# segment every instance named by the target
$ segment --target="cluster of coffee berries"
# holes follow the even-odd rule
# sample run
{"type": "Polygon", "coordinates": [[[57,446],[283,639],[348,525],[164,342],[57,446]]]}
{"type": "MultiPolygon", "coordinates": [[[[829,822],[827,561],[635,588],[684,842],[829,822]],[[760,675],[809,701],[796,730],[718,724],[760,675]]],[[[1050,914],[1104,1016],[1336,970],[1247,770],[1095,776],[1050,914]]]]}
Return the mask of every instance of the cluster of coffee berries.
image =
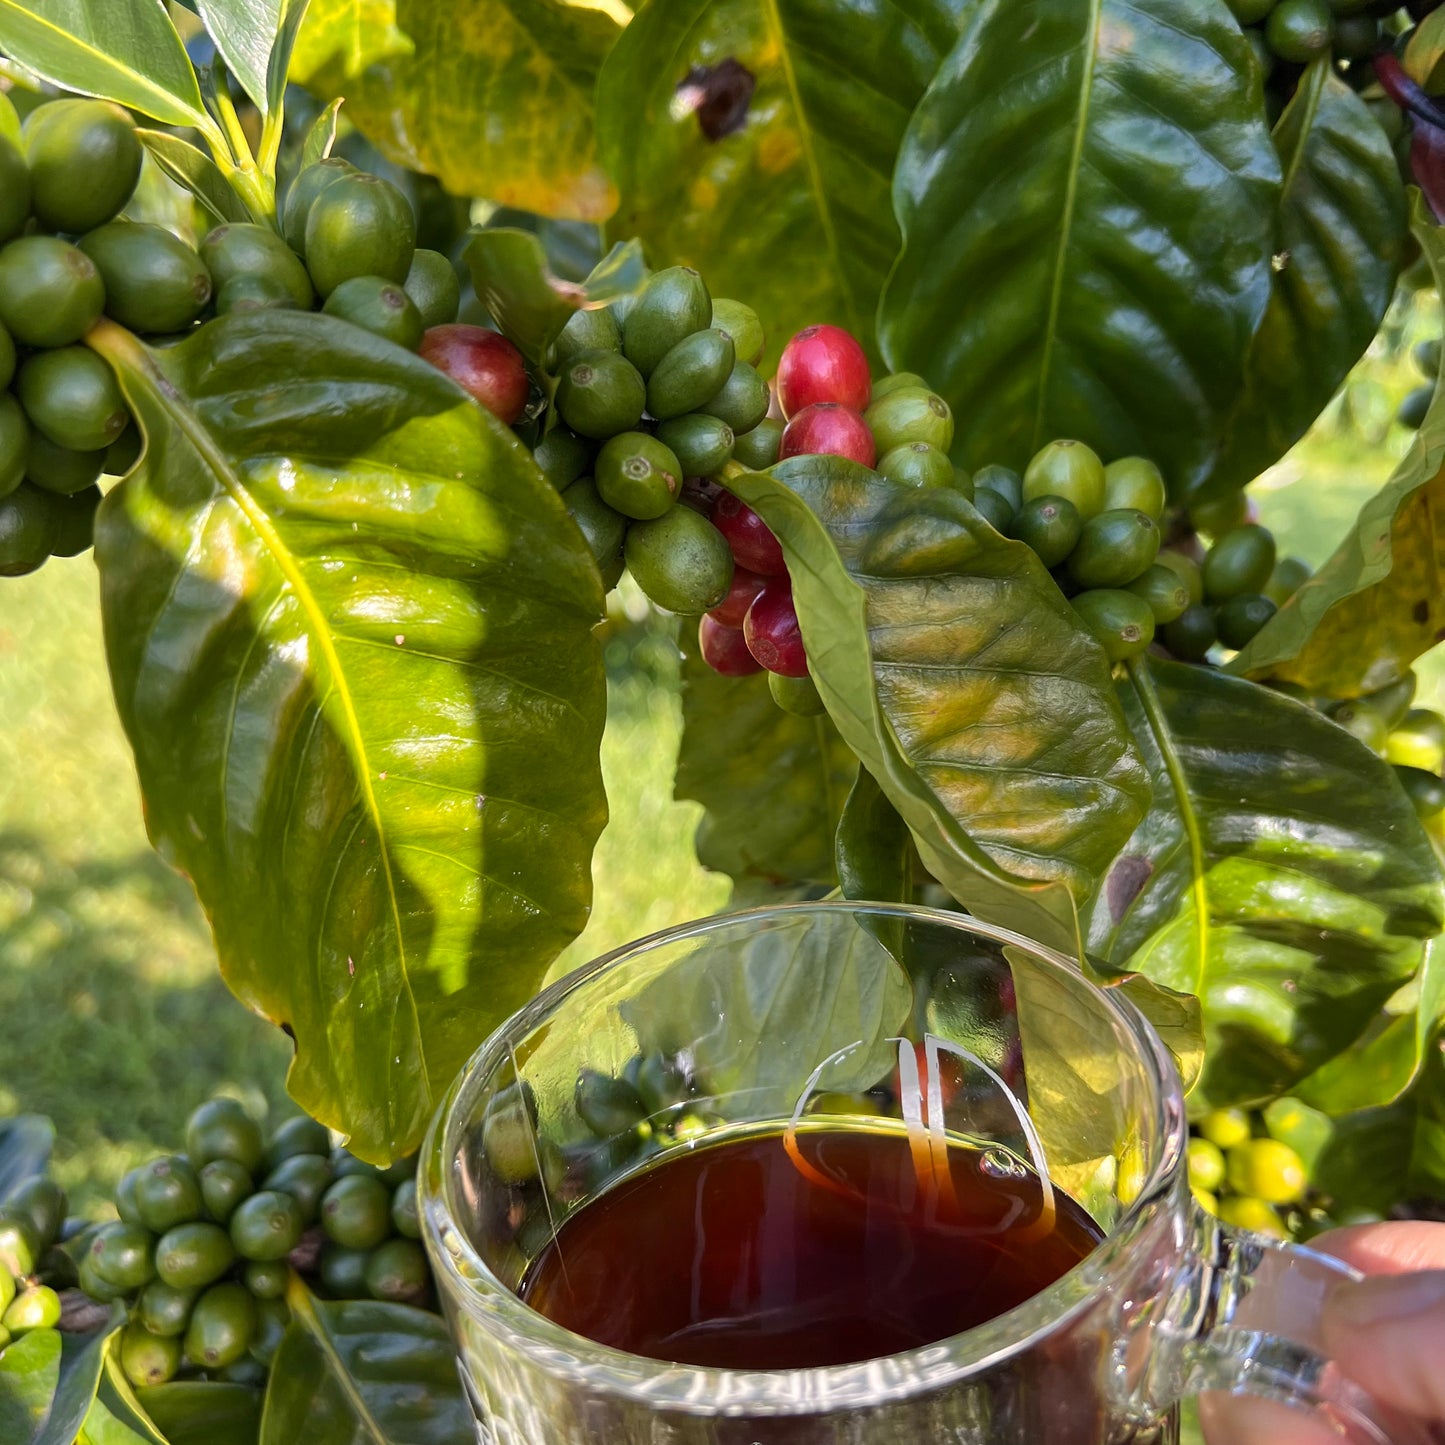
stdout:
{"type": "Polygon", "coordinates": [[[382,1172],[331,1145],[327,1129],[302,1116],[284,1121],[267,1140],[255,1119],[237,1101],[217,1097],[200,1106],[186,1123],[186,1152],[157,1157],[126,1174],[116,1190],[117,1221],[93,1227],[80,1238],[78,1284],[95,1301],[125,1300],[130,1314],[121,1339],[120,1360],[127,1377],[137,1386],[156,1385],[189,1373],[240,1381],[261,1378],[290,1319],[286,1291],[294,1269],[328,1297],[424,1305],[432,1302],[431,1276],[421,1243],[412,1160],[382,1172]]]}
{"type": "MultiPolygon", "coordinates": [[[[1321,710],[1369,749],[1389,762],[1422,822],[1436,832],[1445,820],[1445,716],[1432,709],[1412,706],[1416,682],[1412,672],[1403,681],[1368,695],[1344,700],[1302,698],[1321,710]]],[[[1290,689],[1298,697],[1299,689],[1290,689]]]]}
{"type": "Polygon", "coordinates": [[[33,1177],[11,1192],[0,1210],[0,1353],[15,1339],[32,1331],[56,1328],[62,1315],[61,1298],[50,1281],[52,1276],[48,1266],[52,1253],[67,1232],[65,1193],[49,1178],[33,1177]]]}

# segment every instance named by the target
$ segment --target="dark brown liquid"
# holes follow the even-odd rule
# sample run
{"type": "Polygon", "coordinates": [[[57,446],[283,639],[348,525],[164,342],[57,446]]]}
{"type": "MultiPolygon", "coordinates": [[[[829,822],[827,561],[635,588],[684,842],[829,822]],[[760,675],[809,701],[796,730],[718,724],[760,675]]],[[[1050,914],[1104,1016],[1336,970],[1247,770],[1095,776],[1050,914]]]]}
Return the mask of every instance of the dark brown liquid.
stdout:
{"type": "Polygon", "coordinates": [[[843,1128],[797,1134],[801,1165],[778,1134],[701,1147],[631,1176],[572,1215],[528,1271],[521,1293],[531,1306],[569,1330],[628,1352],[669,1362],[733,1369],[805,1368],[861,1361],[924,1346],[997,1317],[1052,1284],[1096,1247],[1101,1232],[1079,1206],[1055,1190],[1053,1218],[1046,1216],[1039,1178],[1001,1153],[952,1147],[935,1175],[926,1150],[916,1159],[902,1135],[843,1128]]]}

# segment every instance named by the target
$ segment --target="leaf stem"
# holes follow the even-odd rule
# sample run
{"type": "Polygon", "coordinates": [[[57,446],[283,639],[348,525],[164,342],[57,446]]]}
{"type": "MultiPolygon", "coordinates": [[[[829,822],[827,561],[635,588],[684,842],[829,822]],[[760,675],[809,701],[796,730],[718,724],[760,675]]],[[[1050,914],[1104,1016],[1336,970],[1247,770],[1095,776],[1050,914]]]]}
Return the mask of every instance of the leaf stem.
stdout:
{"type": "Polygon", "coordinates": [[[1195,935],[1198,941],[1197,982],[1202,986],[1206,971],[1210,923],[1208,895],[1205,880],[1205,859],[1203,839],[1191,801],[1183,765],[1175,747],[1171,731],[1145,658],[1137,657],[1124,664],[1138,694],[1173,788],[1190,851],[1192,883],[1191,888],[1197,921],[1195,935]]]}

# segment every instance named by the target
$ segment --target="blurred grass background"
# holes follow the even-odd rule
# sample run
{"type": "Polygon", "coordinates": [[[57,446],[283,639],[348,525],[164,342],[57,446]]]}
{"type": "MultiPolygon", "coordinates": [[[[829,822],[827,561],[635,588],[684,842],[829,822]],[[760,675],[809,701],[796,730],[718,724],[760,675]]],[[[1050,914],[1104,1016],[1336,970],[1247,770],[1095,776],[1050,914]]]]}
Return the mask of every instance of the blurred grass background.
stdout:
{"type": "MultiPolygon", "coordinates": [[[[259,1108],[283,1109],[287,1041],[231,999],[218,977],[208,932],[187,884],[149,850],[130,756],[110,698],[100,633],[95,569],[89,557],[52,563],[28,578],[0,582],[0,1034],[0,1114],[31,1110],[52,1116],[59,1132],[55,1171],[83,1210],[96,1211],[125,1168],[156,1151],[175,1146],[187,1111],[219,1088],[235,1092],[259,1108]]],[[[700,869],[691,845],[699,808],[671,800],[671,781],[679,734],[675,652],[661,629],[623,625],[609,646],[610,710],[603,762],[613,815],[595,860],[596,903],[590,926],[561,963],[577,963],[638,935],[724,906],[727,882],[700,869]]],[[[1310,436],[1253,488],[1264,523],[1277,531],[1282,550],[1320,563],[1348,529],[1362,501],[1383,483],[1411,439],[1392,419],[1400,400],[1421,381],[1409,362],[1409,347],[1440,332],[1439,307],[1432,293],[1399,302],[1380,338],[1310,436]]],[[[1422,699],[1445,704],[1445,659],[1439,651],[1420,666],[1422,699]]]]}

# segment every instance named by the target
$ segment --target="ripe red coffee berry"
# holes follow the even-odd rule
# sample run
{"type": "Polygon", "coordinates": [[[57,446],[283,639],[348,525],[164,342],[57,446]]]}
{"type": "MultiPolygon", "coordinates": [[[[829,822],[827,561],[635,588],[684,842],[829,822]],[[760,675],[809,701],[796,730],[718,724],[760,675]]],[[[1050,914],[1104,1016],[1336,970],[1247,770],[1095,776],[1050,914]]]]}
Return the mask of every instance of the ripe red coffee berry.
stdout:
{"type": "Polygon", "coordinates": [[[806,655],[792,595],[791,582],[774,578],[757,596],[749,608],[744,622],[743,633],[752,656],[769,671],[789,677],[807,677],[806,655]]]}
{"type": "Polygon", "coordinates": [[[728,542],[737,566],[765,577],[785,576],[787,569],[780,543],[758,514],[732,494],[724,490],[714,505],[711,520],[728,542]]]}
{"type": "Polygon", "coordinates": [[[748,609],[753,600],[768,582],[767,578],[740,567],[735,567],[732,582],[727,596],[707,614],[723,626],[741,629],[748,609]]]}
{"type": "Polygon", "coordinates": [[[699,622],[700,651],[704,661],[716,672],[724,676],[741,677],[761,671],[761,666],[752,655],[741,629],[726,626],[718,622],[710,615],[704,615],[699,622]]]}
{"type": "Polygon", "coordinates": [[[777,390],[784,417],[789,418],[817,403],[838,403],[861,413],[870,402],[871,380],[867,358],[861,346],[848,332],[832,325],[815,325],[798,332],[787,344],[780,359],[777,375],[777,390]]]}
{"type": "Polygon", "coordinates": [[[529,383],[522,355],[512,343],[498,333],[478,326],[455,323],[433,327],[425,332],[419,351],[422,357],[449,376],[507,425],[513,425],[525,409],[529,392],[529,383]]]}
{"type": "Polygon", "coordinates": [[[780,449],[780,458],[802,455],[833,455],[847,458],[871,469],[876,459],[876,445],[871,431],[861,415],[854,409],[835,403],[816,403],[805,408],[792,417],[785,428],[780,449]]]}

